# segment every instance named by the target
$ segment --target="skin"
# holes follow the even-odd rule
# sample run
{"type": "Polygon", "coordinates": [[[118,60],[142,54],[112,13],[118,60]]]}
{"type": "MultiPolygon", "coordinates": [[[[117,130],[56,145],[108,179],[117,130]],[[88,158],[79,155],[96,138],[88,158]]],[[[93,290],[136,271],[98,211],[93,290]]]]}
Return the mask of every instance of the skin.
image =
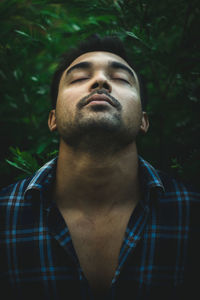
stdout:
{"type": "MultiPolygon", "coordinates": [[[[126,227],[131,214],[141,197],[138,175],[138,156],[136,142],[136,136],[140,133],[146,133],[149,126],[147,114],[142,111],[137,75],[124,59],[110,52],[97,51],[85,53],[74,60],[63,74],[60,81],[56,109],[51,111],[49,115],[48,124],[51,131],[59,130],[60,142],[55,184],[53,190],[53,195],[64,218],[70,228],[75,247],[89,279],[91,273],[91,284],[95,286],[95,282],[92,282],[95,271],[88,267],[89,263],[85,256],[81,258],[84,242],[80,242],[82,237],[87,241],[87,247],[91,244],[91,248],[86,248],[86,252],[97,252],[107,240],[111,240],[110,252],[114,251],[115,237],[112,228],[118,226],[121,236],[115,248],[120,248],[126,227]],[[103,124],[109,128],[117,128],[119,116],[124,128],[130,128],[131,137],[130,142],[118,148],[111,135],[107,142],[103,142],[103,132],[99,134],[101,138],[96,137],[96,143],[87,133],[81,136],[79,145],[69,145],[66,140],[66,133],[71,125],[77,121],[77,105],[81,100],[99,89],[103,89],[120,103],[121,110],[107,103],[97,104],[95,105],[91,103],[82,107],[79,111],[79,124],[94,124],[98,127],[103,124]],[[108,63],[112,61],[120,62],[132,70],[134,77],[125,70],[111,68],[108,63]],[[87,61],[93,65],[88,69],[75,69],[67,75],[67,71],[78,63],[87,61]],[[96,236],[103,237],[96,241],[96,236]]],[[[104,274],[108,273],[108,282],[112,277],[110,270],[101,270],[104,274]]],[[[94,287],[98,295],[100,288],[94,287]]],[[[112,267],[117,260],[118,251],[112,267]]],[[[104,257],[110,257],[107,252],[104,257]]]]}
{"type": "MultiPolygon", "coordinates": [[[[97,156],[96,153],[90,153],[75,149],[67,145],[61,136],[58,160],[56,190],[58,200],[62,205],[67,207],[70,201],[65,201],[65,194],[70,188],[70,194],[75,195],[78,200],[77,193],[81,195],[82,200],[79,205],[87,210],[94,207],[98,210],[111,205],[110,194],[115,200],[122,197],[127,189],[128,182],[132,184],[137,181],[137,148],[135,140],[129,145],[114,154],[106,153],[97,156]],[[98,186],[98,194],[95,192],[98,186]],[[80,188],[77,190],[77,184],[80,188]]],[[[146,113],[142,111],[137,76],[134,71],[136,82],[126,75],[125,71],[116,72],[114,76],[119,77],[121,76],[129,80],[131,84],[122,83],[118,80],[113,80],[106,74],[107,70],[107,65],[109,61],[118,61],[130,67],[122,58],[112,53],[99,51],[86,53],[75,59],[63,74],[60,82],[56,110],[52,110],[49,115],[48,125],[51,131],[57,130],[62,132],[62,121],[67,117],[71,118],[72,122],[74,117],[76,104],[83,97],[103,87],[114,97],[119,101],[122,106],[122,117],[126,126],[130,123],[134,124],[136,132],[141,132],[146,133],[149,125],[146,113]],[[84,61],[89,61],[93,63],[92,75],[88,76],[87,72],[78,70],[66,79],[65,74],[74,65],[84,61]],[[72,81],[87,76],[91,78],[72,84],[72,81]]],[[[117,110],[109,105],[107,110],[97,112],[92,110],[89,105],[84,108],[82,112],[85,118],[98,118],[101,123],[101,118],[110,117],[117,110]]]]}

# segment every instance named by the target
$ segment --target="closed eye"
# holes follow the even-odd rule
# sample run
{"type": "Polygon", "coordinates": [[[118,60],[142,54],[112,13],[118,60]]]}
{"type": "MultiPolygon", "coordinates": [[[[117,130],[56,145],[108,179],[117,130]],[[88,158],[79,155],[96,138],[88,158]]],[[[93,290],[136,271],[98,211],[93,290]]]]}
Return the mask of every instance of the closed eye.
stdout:
{"type": "Polygon", "coordinates": [[[89,79],[87,78],[79,78],[74,80],[70,83],[74,83],[78,82],[89,79]]]}
{"type": "Polygon", "coordinates": [[[119,78],[113,78],[113,80],[117,80],[130,84],[129,81],[125,80],[127,79],[119,78]]]}

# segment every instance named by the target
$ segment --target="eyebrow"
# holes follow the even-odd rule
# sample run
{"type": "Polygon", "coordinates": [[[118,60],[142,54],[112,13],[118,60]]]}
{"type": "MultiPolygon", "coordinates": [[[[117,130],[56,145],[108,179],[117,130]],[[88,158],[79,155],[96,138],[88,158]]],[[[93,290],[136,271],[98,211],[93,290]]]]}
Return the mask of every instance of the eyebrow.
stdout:
{"type": "MultiPolygon", "coordinates": [[[[135,76],[131,69],[124,64],[119,62],[114,61],[110,61],[112,62],[109,62],[108,66],[114,69],[121,69],[127,71],[134,79],[135,81],[135,76]]],[[[67,70],[66,75],[70,75],[68,74],[70,73],[74,70],[79,69],[88,69],[92,67],[92,64],[93,63],[85,61],[87,62],[81,62],[77,64],[76,64],[69,69],[67,70]]]]}
{"type": "Polygon", "coordinates": [[[112,68],[117,69],[121,69],[127,71],[135,80],[135,76],[131,69],[124,64],[123,64],[119,62],[113,61],[109,63],[109,66],[112,68]]]}
{"type": "Polygon", "coordinates": [[[91,67],[92,65],[92,63],[88,62],[83,62],[79,63],[73,66],[69,69],[67,70],[66,75],[69,75],[69,72],[70,74],[73,70],[78,69],[87,69],[91,67]]]}

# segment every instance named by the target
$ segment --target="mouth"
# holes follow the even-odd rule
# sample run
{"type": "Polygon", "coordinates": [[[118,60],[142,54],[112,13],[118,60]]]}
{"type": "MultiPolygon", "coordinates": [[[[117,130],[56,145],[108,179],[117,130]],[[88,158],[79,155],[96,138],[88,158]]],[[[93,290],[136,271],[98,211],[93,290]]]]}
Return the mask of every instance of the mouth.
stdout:
{"type": "Polygon", "coordinates": [[[114,104],[110,98],[104,94],[95,94],[91,96],[87,101],[86,105],[90,103],[98,104],[102,105],[100,104],[105,104],[105,102],[110,104],[110,105],[114,106],[114,104]]]}

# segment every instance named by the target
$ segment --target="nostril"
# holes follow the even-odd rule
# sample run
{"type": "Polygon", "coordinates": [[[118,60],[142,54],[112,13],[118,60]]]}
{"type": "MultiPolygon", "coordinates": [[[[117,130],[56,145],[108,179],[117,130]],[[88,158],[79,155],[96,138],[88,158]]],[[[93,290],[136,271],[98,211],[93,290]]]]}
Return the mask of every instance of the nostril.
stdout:
{"type": "Polygon", "coordinates": [[[92,87],[92,88],[96,88],[100,85],[96,82],[95,82],[92,87]]]}
{"type": "Polygon", "coordinates": [[[101,89],[102,88],[110,92],[111,92],[111,88],[109,84],[105,81],[106,82],[100,82],[96,81],[96,82],[92,84],[91,89],[93,90],[99,88],[101,89]]]}
{"type": "Polygon", "coordinates": [[[105,82],[103,85],[104,88],[108,90],[111,88],[109,86],[108,83],[105,82]]]}

